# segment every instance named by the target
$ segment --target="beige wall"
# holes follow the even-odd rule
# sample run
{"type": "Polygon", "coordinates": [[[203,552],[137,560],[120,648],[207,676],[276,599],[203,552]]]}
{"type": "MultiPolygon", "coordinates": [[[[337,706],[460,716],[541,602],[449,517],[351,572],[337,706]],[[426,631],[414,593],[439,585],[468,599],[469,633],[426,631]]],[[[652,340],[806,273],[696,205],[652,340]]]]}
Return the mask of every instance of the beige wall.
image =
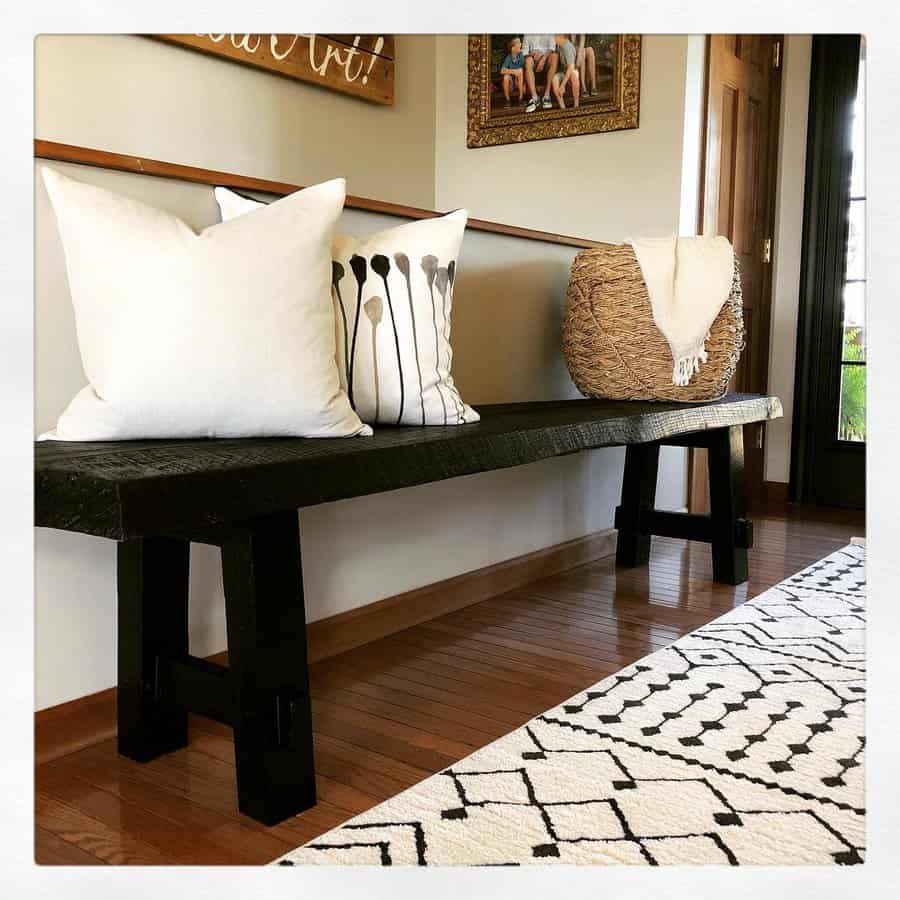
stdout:
{"type": "MultiPolygon", "coordinates": [[[[39,38],[36,58],[37,134],[41,137],[302,183],[345,174],[353,191],[428,206],[442,204],[428,197],[444,179],[426,181],[435,164],[434,139],[420,134],[419,122],[435,115],[425,96],[411,111],[400,89],[417,94],[410,69],[429,56],[434,38],[400,38],[398,53],[398,101],[416,120],[408,131],[391,110],[367,134],[379,137],[386,153],[411,153],[402,166],[359,152],[334,159],[316,142],[349,140],[363,105],[314,88],[139,38],[39,38]],[[320,104],[327,114],[318,131],[300,126],[300,110],[320,104]],[[113,98],[105,72],[124,63],[119,72],[113,98]],[[392,147],[400,131],[416,146],[392,147]]],[[[309,618],[313,620],[610,526],[621,483],[623,450],[612,449],[302,510],[300,517],[309,618]]],[[[560,353],[559,322],[573,249],[470,231],[462,249],[454,313],[454,370],[464,395],[471,403],[576,397],[560,353]]],[[[115,684],[115,548],[113,542],[39,528],[36,538],[36,704],[39,709],[115,684]]],[[[41,184],[36,189],[36,429],[47,428],[83,383],[57,230],[41,184]]],[[[646,147],[631,139],[633,153],[617,156],[617,179],[638,183],[648,180],[660,186],[655,207],[646,196],[638,219],[643,230],[675,229],[678,217],[681,169],[664,158],[670,151],[680,155],[681,133],[662,144],[651,104],[645,111],[646,147]],[[662,186],[658,167],[669,173],[662,186]]],[[[211,188],[204,186],[75,166],[61,166],[66,172],[175,212],[197,228],[217,221],[211,188]]],[[[226,645],[217,550],[197,546],[192,551],[191,640],[194,654],[213,653],[226,645]]],[[[685,489],[683,451],[673,449],[662,458],[659,505],[673,509],[683,506],[685,489]]],[[[645,94],[659,97],[658,81],[677,82],[684,94],[684,70],[668,73],[652,51],[644,77],[645,94]]],[[[400,221],[382,216],[346,210],[341,228],[362,234],[400,221]]],[[[578,168],[553,177],[558,193],[581,198],[584,180],[578,168]]],[[[570,142],[589,140],[601,155],[605,136],[548,143],[560,158],[570,142]]],[[[500,220],[514,219],[517,191],[507,208],[496,195],[492,208],[500,220]]],[[[469,166],[478,185],[477,158],[475,150],[458,165],[469,166]]],[[[615,218],[611,205],[604,214],[610,232],[615,218]]],[[[417,77],[433,82],[423,68],[417,77]]],[[[659,45],[673,52],[669,38],[659,45]]]]}
{"type": "Polygon", "coordinates": [[[785,483],[789,482],[797,325],[799,298],[810,66],[812,38],[808,35],[787,35],[785,45],[779,139],[779,159],[777,175],[771,332],[770,337],[769,392],[781,398],[785,416],[768,424],[765,466],[765,479],[785,483]]]}
{"type": "Polygon", "coordinates": [[[617,242],[635,235],[665,234],[678,232],[682,168],[685,80],[689,37],[650,34],[643,38],[639,129],[477,149],[466,148],[467,38],[463,35],[445,35],[437,37],[436,118],[436,203],[439,210],[466,206],[476,216],[549,231],[617,242]]]}
{"type": "Polygon", "coordinates": [[[434,207],[434,36],[397,35],[396,105],[385,107],[143,37],[124,35],[41,35],[35,42],[35,137],[306,185],[338,176],[348,178],[348,193],[430,208],[434,207]]]}

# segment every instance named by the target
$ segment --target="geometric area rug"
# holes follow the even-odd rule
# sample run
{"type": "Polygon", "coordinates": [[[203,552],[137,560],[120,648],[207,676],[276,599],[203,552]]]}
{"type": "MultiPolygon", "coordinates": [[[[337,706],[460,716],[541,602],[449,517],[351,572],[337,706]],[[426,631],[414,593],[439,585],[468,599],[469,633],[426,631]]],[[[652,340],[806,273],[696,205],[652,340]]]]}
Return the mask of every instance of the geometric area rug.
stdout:
{"type": "Polygon", "coordinates": [[[646,865],[723,864],[739,865],[856,864],[864,861],[865,547],[851,544],[670,645],[596,684],[466,758],[282,857],[276,864],[453,865],[641,864],[646,865]]]}

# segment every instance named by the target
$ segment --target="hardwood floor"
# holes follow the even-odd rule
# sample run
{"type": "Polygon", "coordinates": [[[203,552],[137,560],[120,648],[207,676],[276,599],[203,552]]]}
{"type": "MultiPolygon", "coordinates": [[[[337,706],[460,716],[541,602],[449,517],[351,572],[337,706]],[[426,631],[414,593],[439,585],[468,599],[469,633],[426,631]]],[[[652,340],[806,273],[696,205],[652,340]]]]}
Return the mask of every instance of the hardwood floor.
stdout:
{"type": "Polygon", "coordinates": [[[454,762],[598,680],[714,618],[865,532],[862,515],[840,511],[795,508],[757,512],[749,582],[737,588],[712,583],[709,546],[656,537],[648,570],[617,570],[611,557],[538,581],[313,665],[311,669],[319,805],[271,829],[237,813],[231,731],[211,721],[193,716],[190,747],[143,765],[118,757],[113,738],[36,766],[36,862],[49,865],[106,864],[263,864],[454,762]]]}

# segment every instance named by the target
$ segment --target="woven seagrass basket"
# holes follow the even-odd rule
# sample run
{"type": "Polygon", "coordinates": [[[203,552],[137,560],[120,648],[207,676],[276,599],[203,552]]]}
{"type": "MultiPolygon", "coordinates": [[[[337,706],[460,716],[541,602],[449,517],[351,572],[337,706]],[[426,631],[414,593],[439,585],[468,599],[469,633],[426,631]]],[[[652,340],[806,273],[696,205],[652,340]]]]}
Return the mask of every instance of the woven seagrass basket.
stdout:
{"type": "Polygon", "coordinates": [[[705,343],[708,359],[685,387],[672,384],[673,359],[669,344],[654,322],[648,292],[631,245],[606,245],[579,252],[573,262],[567,294],[563,328],[563,349],[570,375],[577,388],[587,397],[633,400],[692,401],[716,399],[724,395],[737,366],[744,343],[740,280],[737,259],[731,294],[712,325],[705,343]]]}

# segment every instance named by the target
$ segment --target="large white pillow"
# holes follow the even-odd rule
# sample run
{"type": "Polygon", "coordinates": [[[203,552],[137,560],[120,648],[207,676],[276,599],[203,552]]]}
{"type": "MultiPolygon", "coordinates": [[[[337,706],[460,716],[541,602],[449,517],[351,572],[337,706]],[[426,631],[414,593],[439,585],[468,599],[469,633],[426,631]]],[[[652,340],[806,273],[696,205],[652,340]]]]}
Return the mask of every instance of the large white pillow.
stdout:
{"type": "Polygon", "coordinates": [[[67,177],[47,166],[41,171],[61,233],[83,367],[89,383],[62,413],[55,430],[42,438],[75,441],[162,438],[270,436],[348,436],[372,432],[353,411],[341,386],[335,359],[330,252],[333,230],[344,203],[345,181],[336,179],[291,195],[239,221],[217,224],[197,233],[177,217],[124,196],[67,177]]]}
{"type": "MultiPolygon", "coordinates": [[[[440,425],[478,422],[480,415],[463,401],[453,382],[450,322],[457,260],[467,220],[465,209],[444,216],[400,225],[363,239],[337,234],[332,245],[333,267],[332,286],[335,314],[337,357],[341,378],[356,412],[370,424],[440,425]]],[[[225,222],[266,205],[218,186],[214,192],[225,222]]]]}

